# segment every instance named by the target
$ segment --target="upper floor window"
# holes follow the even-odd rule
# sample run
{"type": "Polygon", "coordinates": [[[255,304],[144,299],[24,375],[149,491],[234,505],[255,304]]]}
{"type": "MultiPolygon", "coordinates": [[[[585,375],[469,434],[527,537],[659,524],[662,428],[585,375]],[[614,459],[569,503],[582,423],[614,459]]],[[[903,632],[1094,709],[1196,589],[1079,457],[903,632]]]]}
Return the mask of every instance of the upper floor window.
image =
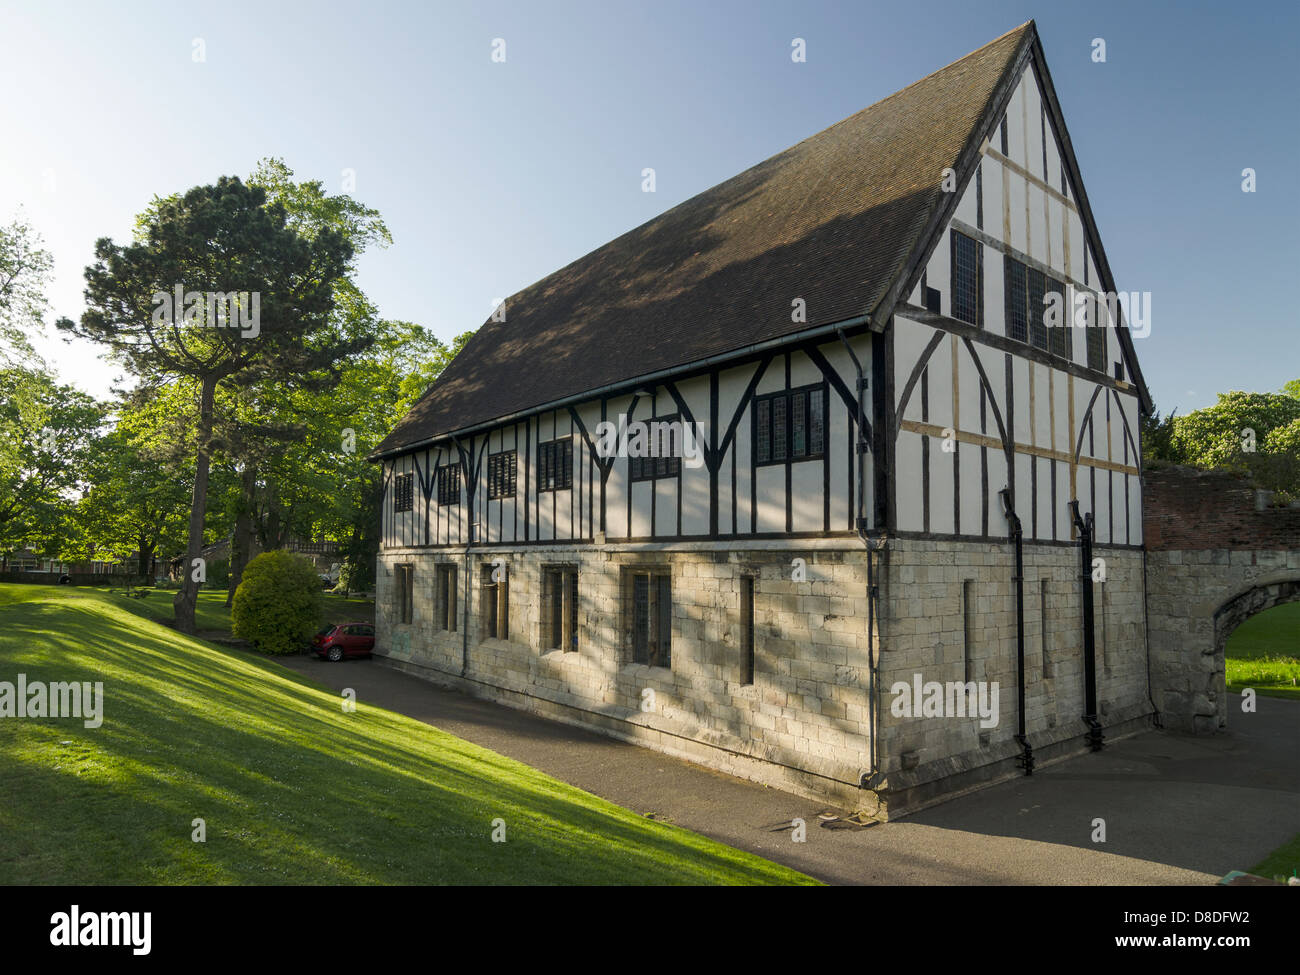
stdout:
{"type": "Polygon", "coordinates": [[[394,511],[399,512],[411,511],[413,507],[413,473],[404,473],[396,476],[394,482],[394,511]]]}
{"type": "Polygon", "coordinates": [[[1008,256],[1004,260],[1004,281],[1005,315],[1008,337],[1034,346],[1065,358],[1072,357],[1071,324],[1074,317],[1065,283],[1008,256]],[[1059,295],[1060,324],[1048,328],[1048,295],[1059,295]]]}
{"type": "Polygon", "coordinates": [[[951,235],[952,247],[951,263],[952,269],[952,300],[951,317],[982,328],[982,246],[974,239],[953,230],[951,235]]]}
{"type": "Polygon", "coordinates": [[[629,476],[631,481],[642,481],[665,477],[675,477],[680,474],[682,450],[680,420],[678,415],[656,417],[645,421],[648,431],[646,452],[653,456],[629,457],[629,476]]]}
{"type": "Polygon", "coordinates": [[[436,473],[438,501],[438,505],[458,505],[460,500],[461,472],[459,464],[449,464],[438,467],[436,473]]]}
{"type": "Polygon", "coordinates": [[[1101,371],[1106,370],[1107,352],[1107,338],[1106,333],[1108,321],[1105,304],[1100,302],[1092,303],[1086,330],[1087,364],[1090,369],[1101,371]]]}
{"type": "Polygon", "coordinates": [[[517,454],[516,450],[511,450],[489,455],[488,464],[489,499],[513,498],[516,494],[517,454]]]}
{"type": "Polygon", "coordinates": [[[826,421],[826,386],[814,385],[755,397],[754,458],[759,465],[818,459],[824,457],[826,421]]]}
{"type": "Polygon", "coordinates": [[[538,456],[538,492],[568,489],[572,487],[572,438],[563,438],[539,444],[538,456]]]}

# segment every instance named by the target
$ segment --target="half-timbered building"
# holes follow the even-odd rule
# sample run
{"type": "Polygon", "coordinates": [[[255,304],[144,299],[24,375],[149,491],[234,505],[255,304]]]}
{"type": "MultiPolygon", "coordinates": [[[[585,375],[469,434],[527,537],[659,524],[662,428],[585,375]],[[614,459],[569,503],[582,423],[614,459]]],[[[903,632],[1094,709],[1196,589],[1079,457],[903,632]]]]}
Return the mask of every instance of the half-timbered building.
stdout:
{"type": "Polygon", "coordinates": [[[1035,28],[1032,22],[633,230],[508,299],[372,455],[384,469],[382,547],[378,567],[378,652],[389,665],[794,791],[848,801],[877,816],[896,814],[1138,728],[1149,718],[1143,597],[1139,417],[1150,405],[1115,288],[1035,28]],[[643,456],[635,438],[609,451],[600,434],[642,420],[676,432],[666,456],[643,456]],[[993,715],[958,711],[996,684],[993,715]],[[697,454],[687,456],[681,430],[698,432],[697,454]]]}

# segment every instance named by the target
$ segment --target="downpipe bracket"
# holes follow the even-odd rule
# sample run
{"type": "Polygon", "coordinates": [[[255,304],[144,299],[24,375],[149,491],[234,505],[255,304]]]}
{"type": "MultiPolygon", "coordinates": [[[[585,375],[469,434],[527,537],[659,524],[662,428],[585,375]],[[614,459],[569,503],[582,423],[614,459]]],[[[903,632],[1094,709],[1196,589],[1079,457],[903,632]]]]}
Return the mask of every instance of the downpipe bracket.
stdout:
{"type": "Polygon", "coordinates": [[[1035,765],[1032,749],[1026,736],[1017,734],[1015,738],[1021,747],[1022,751],[1016,760],[1017,766],[1023,770],[1026,776],[1032,776],[1035,765]]]}
{"type": "Polygon", "coordinates": [[[1082,718],[1087,724],[1089,729],[1087,734],[1087,738],[1089,745],[1091,751],[1095,752],[1103,750],[1105,737],[1102,726],[1095,715],[1086,715],[1082,718]]]}

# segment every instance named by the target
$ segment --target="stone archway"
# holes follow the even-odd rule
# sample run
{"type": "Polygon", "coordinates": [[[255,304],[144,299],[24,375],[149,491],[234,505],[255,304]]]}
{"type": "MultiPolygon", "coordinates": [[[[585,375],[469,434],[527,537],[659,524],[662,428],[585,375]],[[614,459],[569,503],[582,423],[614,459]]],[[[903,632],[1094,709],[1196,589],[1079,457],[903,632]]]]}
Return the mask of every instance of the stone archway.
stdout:
{"type": "Polygon", "coordinates": [[[1225,650],[1228,637],[1245,619],[1274,606],[1300,599],[1300,507],[1280,508],[1244,482],[1227,473],[1176,468],[1147,473],[1144,494],[1144,532],[1147,555],[1147,609],[1152,696],[1167,728],[1209,734],[1228,727],[1225,650]]]}
{"type": "MultiPolygon", "coordinates": [[[[1214,651],[1216,664],[1221,677],[1226,677],[1226,643],[1231,634],[1243,623],[1250,618],[1273,607],[1300,600],[1300,577],[1255,585],[1226,601],[1214,614],[1214,651]]],[[[1219,689],[1221,694],[1226,694],[1226,686],[1221,681],[1219,689]]]]}

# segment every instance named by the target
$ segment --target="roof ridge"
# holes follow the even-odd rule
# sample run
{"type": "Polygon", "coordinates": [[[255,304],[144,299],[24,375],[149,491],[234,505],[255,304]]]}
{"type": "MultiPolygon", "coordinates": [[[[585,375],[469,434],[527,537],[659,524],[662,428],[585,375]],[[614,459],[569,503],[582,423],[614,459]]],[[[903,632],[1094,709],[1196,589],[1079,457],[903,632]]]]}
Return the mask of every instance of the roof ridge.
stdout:
{"type": "Polygon", "coordinates": [[[1036,31],[1036,22],[1032,19],[1023,24],[1006,32],[993,40],[905,86],[892,92],[848,116],[812,134],[769,158],[773,158],[823,134],[854,119],[880,105],[907,92],[956,66],[962,62],[979,55],[986,50],[1014,34],[1028,28],[1036,31]]]}

